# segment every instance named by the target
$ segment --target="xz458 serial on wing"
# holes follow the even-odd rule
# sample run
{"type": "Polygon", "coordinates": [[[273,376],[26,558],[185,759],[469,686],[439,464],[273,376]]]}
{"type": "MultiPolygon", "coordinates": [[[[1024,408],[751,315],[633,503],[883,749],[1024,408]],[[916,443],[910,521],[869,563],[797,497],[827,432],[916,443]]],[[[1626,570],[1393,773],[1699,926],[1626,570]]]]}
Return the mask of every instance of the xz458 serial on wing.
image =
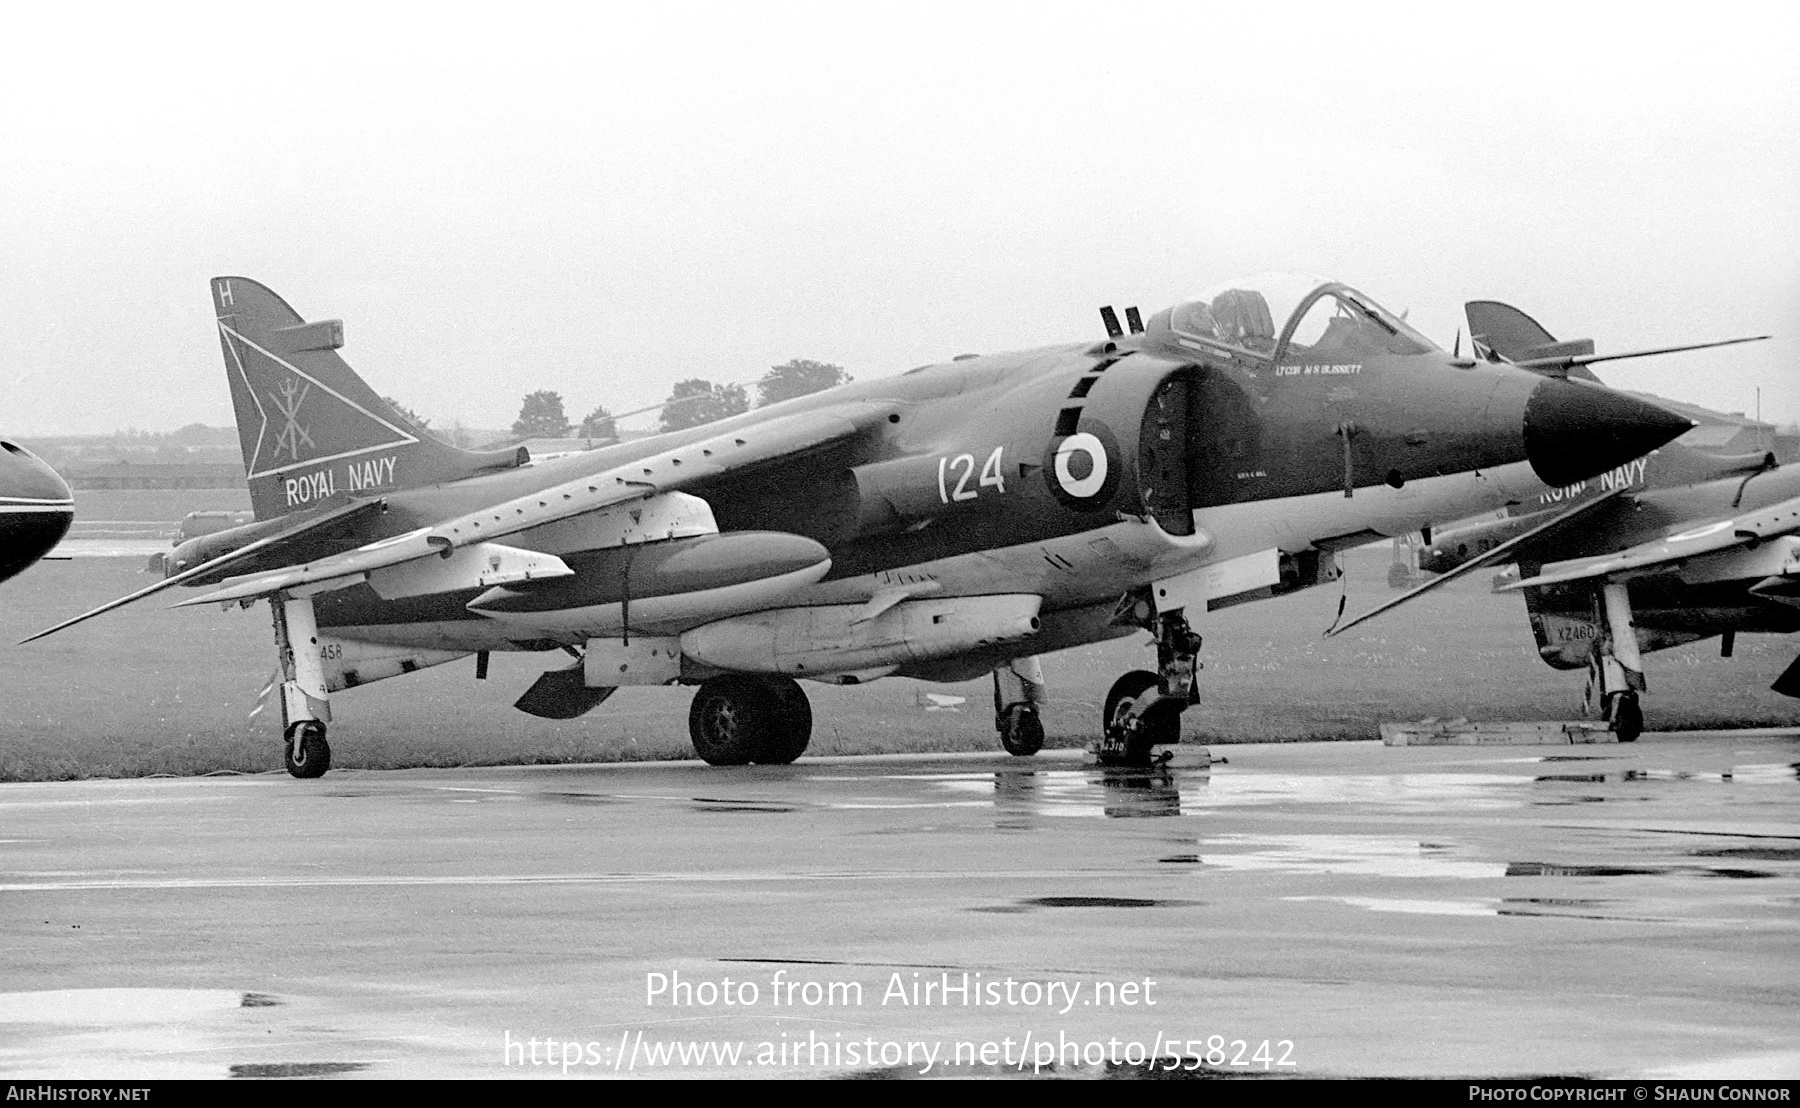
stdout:
{"type": "Polygon", "coordinates": [[[307,322],[268,288],[242,277],[215,278],[211,288],[257,521],[186,542],[167,561],[169,578],[55,629],[175,584],[213,587],[188,604],[269,600],[279,654],[287,768],[299,777],[326,771],[330,693],[474,654],[479,678],[491,651],[568,651],[576,664],[546,672],[516,705],[542,717],[577,717],[625,685],[698,684],[688,721],[696,752],[711,764],[790,763],[807,748],[812,711],[795,678],[850,684],[891,675],[954,682],[992,673],[1001,743],[1016,755],[1041,747],[1042,653],[1144,631],[1154,638],[1155,668],[1123,674],[1105,701],[1100,753],[1137,762],[1179,737],[1180,713],[1194,701],[1204,612],[1332,580],[1339,549],[1497,507],[1619,466],[1688,429],[1689,420],[1600,387],[1452,357],[1362,294],[1338,283],[1288,275],[1233,281],[1124,329],[1106,308],[1107,338],[937,364],[788,401],[716,423],[529,466],[521,450],[471,454],[432,440],[379,398],[339,356],[344,330],[337,320],[307,322]]]}

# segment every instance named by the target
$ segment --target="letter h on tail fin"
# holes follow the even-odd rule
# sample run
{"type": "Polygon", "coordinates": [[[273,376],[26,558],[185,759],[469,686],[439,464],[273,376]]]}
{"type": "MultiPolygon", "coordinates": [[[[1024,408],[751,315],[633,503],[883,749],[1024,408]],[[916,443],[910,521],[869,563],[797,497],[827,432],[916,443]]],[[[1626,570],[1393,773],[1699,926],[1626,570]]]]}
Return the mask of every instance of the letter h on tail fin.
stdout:
{"type": "Polygon", "coordinates": [[[212,283],[219,333],[252,503],[258,520],[349,498],[352,493],[369,494],[438,483],[524,463],[523,451],[468,452],[437,441],[416,427],[371,389],[338,354],[344,340],[341,320],[304,321],[283,299],[261,284],[243,277],[218,277],[212,283]]]}

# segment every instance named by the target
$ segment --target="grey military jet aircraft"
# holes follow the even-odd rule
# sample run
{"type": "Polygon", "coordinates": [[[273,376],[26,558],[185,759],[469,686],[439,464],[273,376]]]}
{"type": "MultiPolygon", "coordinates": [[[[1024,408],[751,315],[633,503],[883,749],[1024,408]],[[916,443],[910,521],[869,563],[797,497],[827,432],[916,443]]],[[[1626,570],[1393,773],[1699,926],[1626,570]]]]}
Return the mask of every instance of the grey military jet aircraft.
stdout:
{"type": "Polygon", "coordinates": [[[49,552],[69,530],[73,517],[73,500],[69,486],[49,465],[21,445],[0,439],[0,582],[15,576],[49,552]]]}
{"type": "MultiPolygon", "coordinates": [[[[1800,632],[1800,465],[1777,466],[1773,455],[1714,456],[1672,443],[1602,475],[1542,493],[1509,517],[1436,530],[1420,558],[1421,568],[1445,574],[1332,631],[1335,635],[1484,565],[1517,562],[1522,577],[1499,591],[1522,591],[1540,656],[1555,669],[1588,669],[1605,718],[1621,741],[1635,740],[1642,731],[1643,653],[1717,636],[1729,657],[1736,634],[1800,632]]],[[[1524,312],[1490,300],[1467,304],[1471,331],[1484,355],[1559,374],[1597,360],[1590,339],[1559,343],[1524,312]]],[[[1800,658],[1772,686],[1784,695],[1800,697],[1800,658]]]]}
{"type": "Polygon", "coordinates": [[[795,678],[852,685],[890,675],[953,682],[992,673],[1001,744],[1023,756],[1042,746],[1040,654],[1147,630],[1156,643],[1156,669],[1128,672],[1114,684],[1099,721],[1102,755],[1147,762],[1154,746],[1179,741],[1179,714],[1197,698],[1198,625],[1208,609],[1307,587],[1336,577],[1335,550],[1512,502],[1605,471],[1686,431],[1689,420],[1604,388],[1450,356],[1357,290],[1315,278],[1284,276],[1231,282],[1123,329],[1105,308],[1106,338],[921,367],[893,378],[857,382],[711,424],[527,467],[522,452],[469,453],[432,440],[383,401],[342,361],[340,321],[308,322],[262,284],[232,276],[211,283],[256,520],[179,546],[163,581],[41,634],[176,584],[212,587],[192,603],[269,601],[280,664],[287,769],[306,778],[326,771],[330,693],[474,654],[479,679],[491,651],[568,652],[576,663],[546,672],[516,705],[539,716],[574,718],[626,685],[698,684],[688,721],[696,752],[710,764],[790,763],[808,746],[812,711],[795,678]]]}

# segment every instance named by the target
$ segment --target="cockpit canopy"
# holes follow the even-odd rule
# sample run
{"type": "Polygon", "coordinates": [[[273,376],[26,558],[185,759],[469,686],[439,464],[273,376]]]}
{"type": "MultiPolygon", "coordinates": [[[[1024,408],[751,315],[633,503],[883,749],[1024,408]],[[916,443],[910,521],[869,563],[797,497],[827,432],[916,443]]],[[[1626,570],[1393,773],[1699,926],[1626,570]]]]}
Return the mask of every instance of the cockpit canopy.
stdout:
{"type": "Polygon", "coordinates": [[[1167,330],[1177,344],[1192,349],[1214,351],[1240,361],[1269,364],[1357,363],[1371,357],[1423,354],[1441,349],[1377,303],[1345,285],[1308,274],[1282,273],[1244,277],[1214,286],[1198,296],[1152,318],[1149,331],[1167,330]]]}

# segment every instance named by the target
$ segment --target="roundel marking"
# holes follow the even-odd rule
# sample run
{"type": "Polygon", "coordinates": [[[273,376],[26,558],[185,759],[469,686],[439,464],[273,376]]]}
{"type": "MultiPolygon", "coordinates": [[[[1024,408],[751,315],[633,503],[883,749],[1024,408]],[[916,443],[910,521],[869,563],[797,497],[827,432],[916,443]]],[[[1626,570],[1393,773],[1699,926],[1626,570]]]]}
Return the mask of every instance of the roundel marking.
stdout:
{"type": "Polygon", "coordinates": [[[1104,488],[1110,472],[1106,448],[1098,437],[1089,432],[1079,432],[1065,438],[1056,448],[1053,465],[1055,478],[1061,489],[1071,497],[1084,500],[1097,496],[1104,488]],[[1079,458],[1085,458],[1085,464],[1078,462],[1079,458]]]}
{"type": "Polygon", "coordinates": [[[1124,470],[1119,445],[1111,429],[1099,420],[1085,419],[1074,433],[1052,438],[1046,446],[1043,458],[1043,481],[1050,494],[1064,507],[1079,512],[1099,511],[1109,505],[1118,491],[1124,470]]]}

